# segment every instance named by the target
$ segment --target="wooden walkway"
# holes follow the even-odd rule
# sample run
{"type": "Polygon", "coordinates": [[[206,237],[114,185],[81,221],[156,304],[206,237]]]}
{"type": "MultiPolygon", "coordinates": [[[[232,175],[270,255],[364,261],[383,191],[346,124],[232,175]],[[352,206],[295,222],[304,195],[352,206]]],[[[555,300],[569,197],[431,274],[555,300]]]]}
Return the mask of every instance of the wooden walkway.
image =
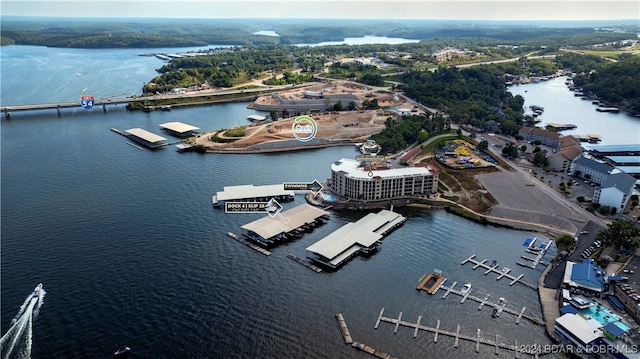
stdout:
{"type": "Polygon", "coordinates": [[[495,347],[495,353],[498,354],[500,349],[503,349],[514,352],[514,357],[518,358],[520,354],[538,357],[538,352],[527,352],[521,350],[516,339],[513,344],[504,343],[500,341],[500,337],[497,333],[494,339],[485,338],[481,336],[481,330],[478,328],[475,336],[460,334],[460,325],[458,324],[455,332],[440,329],[441,320],[437,320],[436,327],[432,327],[420,324],[422,316],[419,316],[416,323],[414,323],[402,320],[402,312],[399,313],[398,318],[392,318],[384,317],[384,308],[382,308],[375,325],[376,330],[382,322],[390,323],[395,325],[394,334],[396,334],[400,326],[414,328],[414,338],[416,338],[420,330],[434,333],[434,343],[437,343],[439,335],[443,335],[455,338],[454,347],[457,348],[460,339],[476,343],[475,344],[476,353],[480,351],[480,345],[487,345],[495,347]]]}
{"type": "Polygon", "coordinates": [[[286,255],[288,256],[287,257],[308,268],[317,273],[322,272],[322,269],[316,266],[308,261],[298,257],[290,253],[286,255]]]}
{"type": "Polygon", "coordinates": [[[271,252],[242,238],[231,232],[227,232],[226,234],[233,239],[267,256],[271,256],[271,252]]]}
{"type": "Polygon", "coordinates": [[[337,313],[335,317],[344,340],[345,344],[350,344],[354,348],[360,351],[362,351],[381,359],[397,359],[389,354],[378,350],[367,345],[353,340],[350,333],[343,316],[342,313],[337,313]]]}
{"type": "Polygon", "coordinates": [[[463,303],[468,299],[480,303],[478,310],[482,310],[485,305],[498,309],[498,316],[502,311],[516,316],[516,324],[519,324],[522,318],[526,319],[538,325],[544,325],[543,321],[536,317],[525,314],[526,308],[525,306],[519,311],[506,307],[506,301],[502,304],[490,301],[489,300],[490,295],[486,294],[484,298],[482,298],[472,295],[473,288],[463,294],[460,290],[453,289],[458,282],[454,282],[450,287],[441,286],[437,289],[443,289],[445,292],[441,298],[444,299],[451,293],[462,297],[459,303],[463,303]]]}
{"type": "Polygon", "coordinates": [[[497,281],[505,277],[512,280],[509,284],[511,286],[516,283],[522,284],[530,288],[530,289],[537,290],[537,286],[534,285],[521,280],[524,275],[523,273],[518,276],[510,275],[511,269],[505,267],[502,270],[498,269],[499,265],[497,264],[491,266],[487,264],[486,265],[487,259],[480,261],[475,260],[476,255],[475,254],[461,262],[461,266],[469,262],[475,264],[472,269],[476,270],[479,266],[487,270],[483,273],[486,275],[492,272],[498,274],[497,281]]]}
{"type": "Polygon", "coordinates": [[[522,255],[521,258],[531,262],[530,264],[526,263],[518,262],[517,264],[521,266],[530,268],[535,270],[538,264],[548,265],[548,263],[542,262],[542,259],[546,253],[546,252],[550,246],[551,242],[550,240],[543,248],[540,248],[536,251],[528,248],[526,251],[528,253],[537,255],[533,258],[522,255]]]}

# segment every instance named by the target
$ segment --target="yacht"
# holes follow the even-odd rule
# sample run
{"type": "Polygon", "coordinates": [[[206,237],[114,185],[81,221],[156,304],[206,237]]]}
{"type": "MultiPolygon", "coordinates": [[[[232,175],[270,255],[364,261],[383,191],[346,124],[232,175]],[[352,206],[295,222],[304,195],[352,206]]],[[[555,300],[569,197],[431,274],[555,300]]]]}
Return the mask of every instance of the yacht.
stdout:
{"type": "Polygon", "coordinates": [[[471,287],[471,284],[468,283],[464,285],[461,290],[461,293],[465,294],[470,291],[471,287]]]}

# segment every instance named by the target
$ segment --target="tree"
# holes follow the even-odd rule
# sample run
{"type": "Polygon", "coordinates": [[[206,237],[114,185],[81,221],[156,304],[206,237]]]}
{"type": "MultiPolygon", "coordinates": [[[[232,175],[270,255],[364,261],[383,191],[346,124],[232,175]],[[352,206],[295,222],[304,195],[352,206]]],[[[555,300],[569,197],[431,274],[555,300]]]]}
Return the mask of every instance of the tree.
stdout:
{"type": "Polygon", "coordinates": [[[459,138],[462,137],[462,131],[459,127],[456,131],[456,133],[459,138]]]}
{"type": "Polygon", "coordinates": [[[483,140],[478,144],[478,148],[484,151],[486,151],[488,149],[489,145],[487,140],[483,140]]]}
{"type": "Polygon", "coordinates": [[[514,143],[507,143],[507,145],[503,148],[502,153],[505,156],[509,158],[517,158],[518,156],[518,151],[517,147],[512,144],[514,143]]]}
{"type": "Polygon", "coordinates": [[[535,153],[533,161],[534,164],[540,167],[547,167],[549,164],[549,162],[545,155],[542,151],[539,151],[535,153]]]}
{"type": "Polygon", "coordinates": [[[632,251],[636,249],[640,243],[639,242],[640,230],[633,222],[626,220],[615,220],[608,224],[607,225],[608,229],[605,230],[598,233],[597,238],[607,245],[612,245],[616,247],[623,247],[632,251]]]}

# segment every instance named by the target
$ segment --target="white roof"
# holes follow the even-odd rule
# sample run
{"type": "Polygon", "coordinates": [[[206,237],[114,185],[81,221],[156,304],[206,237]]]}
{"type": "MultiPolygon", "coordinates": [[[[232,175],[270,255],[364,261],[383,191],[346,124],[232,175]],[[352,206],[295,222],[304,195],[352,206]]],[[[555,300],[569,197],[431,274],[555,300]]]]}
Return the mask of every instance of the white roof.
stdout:
{"type": "Polygon", "coordinates": [[[301,204],[301,205],[282,212],[278,215],[272,217],[268,215],[260,219],[242,226],[241,228],[254,232],[266,239],[273,237],[281,233],[287,233],[302,226],[307,223],[310,223],[319,217],[330,214],[328,212],[308,204],[301,204]],[[283,222],[282,216],[288,219],[287,223],[283,222]]]}
{"type": "Polygon", "coordinates": [[[181,122],[167,122],[169,123],[165,123],[158,125],[162,128],[163,128],[179,133],[185,133],[191,131],[196,131],[201,129],[181,122]]]}
{"type": "Polygon", "coordinates": [[[337,257],[346,257],[339,254],[347,252],[352,253],[361,248],[370,247],[382,238],[382,233],[390,227],[404,220],[404,217],[394,212],[386,210],[383,210],[376,214],[372,212],[356,222],[347,224],[305,249],[329,259],[337,260],[337,257]]]}
{"type": "Polygon", "coordinates": [[[376,177],[389,178],[396,178],[431,175],[431,173],[429,169],[425,167],[403,167],[388,169],[371,171],[374,175],[369,177],[369,171],[366,171],[358,167],[360,162],[353,159],[344,158],[339,161],[332,164],[332,171],[339,172],[346,172],[348,177],[362,179],[372,179],[376,177]]]}
{"type": "Polygon", "coordinates": [[[148,142],[153,143],[164,141],[166,140],[166,138],[142,129],[140,128],[134,128],[126,130],[126,133],[142,139],[148,142]]]}
{"type": "Polygon", "coordinates": [[[278,196],[295,195],[295,192],[290,190],[284,190],[284,184],[276,184],[274,185],[269,185],[257,186],[251,185],[229,186],[225,186],[223,191],[217,192],[217,198],[221,201],[227,201],[237,199],[278,196]]]}
{"type": "Polygon", "coordinates": [[[583,343],[587,344],[596,339],[602,336],[602,332],[591,325],[587,320],[580,316],[576,314],[572,314],[568,313],[563,315],[555,320],[555,321],[568,331],[575,337],[583,343]]]}

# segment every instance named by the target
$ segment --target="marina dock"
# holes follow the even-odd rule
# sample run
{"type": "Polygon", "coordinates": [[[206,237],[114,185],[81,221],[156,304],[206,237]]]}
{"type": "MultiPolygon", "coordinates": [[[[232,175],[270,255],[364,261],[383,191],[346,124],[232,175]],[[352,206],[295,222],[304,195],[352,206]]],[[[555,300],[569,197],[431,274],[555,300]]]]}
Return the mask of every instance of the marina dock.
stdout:
{"type": "Polygon", "coordinates": [[[221,202],[230,201],[251,201],[266,202],[273,198],[279,201],[293,201],[296,192],[289,190],[284,190],[284,185],[280,184],[256,186],[251,184],[249,185],[229,186],[225,186],[223,191],[218,191],[212,198],[212,203],[214,207],[219,207],[221,202]]]}
{"type": "Polygon", "coordinates": [[[341,312],[335,315],[337,323],[343,337],[345,344],[350,344],[354,348],[360,351],[368,353],[378,358],[383,359],[396,359],[396,358],[387,353],[379,351],[367,345],[353,340],[349,330],[343,316],[341,312]]]}
{"type": "Polygon", "coordinates": [[[419,324],[422,318],[420,315],[415,323],[402,320],[402,312],[399,313],[398,318],[392,318],[384,317],[384,308],[382,308],[379,315],[374,328],[378,330],[379,324],[385,322],[395,325],[394,334],[397,333],[399,327],[402,326],[414,329],[413,335],[416,339],[420,330],[430,332],[434,334],[434,343],[437,343],[439,334],[455,338],[454,347],[457,348],[460,339],[475,343],[475,348],[476,352],[480,352],[480,344],[494,347],[496,355],[499,354],[499,350],[502,349],[514,352],[514,357],[518,358],[520,354],[538,357],[538,353],[522,351],[516,339],[513,344],[505,343],[500,341],[500,335],[496,334],[494,339],[485,338],[481,336],[481,330],[478,328],[475,336],[462,334],[460,332],[460,325],[458,324],[455,332],[444,330],[440,328],[441,321],[437,319],[436,327],[432,327],[419,324]]]}
{"type": "Polygon", "coordinates": [[[487,259],[480,261],[475,260],[476,255],[475,254],[461,262],[461,266],[469,262],[474,264],[473,270],[479,267],[486,269],[484,274],[486,275],[492,272],[498,274],[497,281],[505,277],[512,280],[509,284],[511,286],[516,283],[522,284],[530,288],[530,289],[537,290],[537,286],[534,285],[521,280],[524,275],[523,273],[518,276],[510,275],[511,269],[506,267],[501,270],[498,269],[498,263],[493,266],[486,265],[487,259]]]}
{"type": "Polygon", "coordinates": [[[486,294],[484,298],[479,297],[471,294],[473,292],[473,288],[464,293],[462,291],[454,289],[457,283],[455,280],[450,287],[440,286],[445,292],[442,297],[442,299],[446,299],[451,293],[461,297],[460,303],[463,304],[465,301],[470,300],[480,303],[478,309],[478,310],[482,310],[485,305],[494,308],[498,309],[498,315],[503,312],[516,316],[516,324],[519,324],[522,318],[526,319],[538,325],[544,325],[543,321],[539,318],[525,314],[526,308],[525,306],[519,311],[507,307],[507,302],[506,300],[495,302],[489,301],[490,295],[486,294]]]}
{"type": "Polygon", "coordinates": [[[271,252],[246,240],[242,238],[231,232],[227,232],[226,234],[231,238],[255,250],[267,256],[271,256],[271,252]]]}
{"type": "Polygon", "coordinates": [[[286,255],[288,258],[293,260],[302,265],[312,270],[317,273],[322,272],[322,269],[309,262],[290,253],[286,255]]]}
{"type": "Polygon", "coordinates": [[[439,288],[446,280],[446,278],[442,276],[441,271],[435,269],[434,271],[424,276],[420,279],[419,283],[416,288],[418,290],[423,290],[430,294],[434,294],[439,288]]]}
{"type": "Polygon", "coordinates": [[[521,266],[530,268],[534,269],[540,264],[546,265],[547,263],[543,262],[542,259],[546,253],[551,244],[551,241],[549,241],[543,246],[534,249],[528,248],[526,250],[527,253],[536,255],[534,258],[523,255],[522,254],[521,258],[531,262],[530,264],[526,263],[518,262],[517,264],[521,266]]]}

